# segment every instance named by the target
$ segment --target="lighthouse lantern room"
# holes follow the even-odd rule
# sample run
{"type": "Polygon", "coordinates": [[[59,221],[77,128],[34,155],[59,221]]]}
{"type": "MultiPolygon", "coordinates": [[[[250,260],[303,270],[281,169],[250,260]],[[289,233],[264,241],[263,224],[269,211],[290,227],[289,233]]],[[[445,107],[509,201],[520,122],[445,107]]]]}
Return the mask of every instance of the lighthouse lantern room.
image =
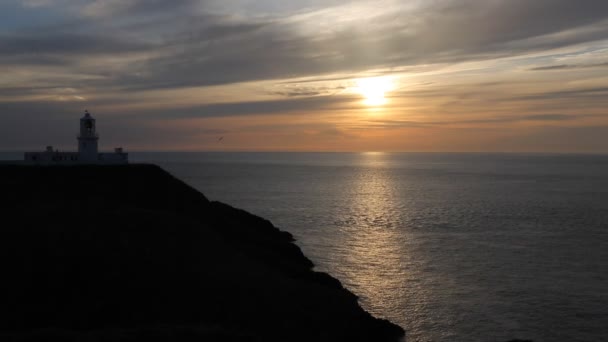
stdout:
{"type": "Polygon", "coordinates": [[[98,141],[99,137],[96,131],[96,120],[92,117],[88,111],[85,111],[85,115],[80,119],[80,133],[78,137],[78,150],[81,161],[94,162],[98,160],[98,141]]]}

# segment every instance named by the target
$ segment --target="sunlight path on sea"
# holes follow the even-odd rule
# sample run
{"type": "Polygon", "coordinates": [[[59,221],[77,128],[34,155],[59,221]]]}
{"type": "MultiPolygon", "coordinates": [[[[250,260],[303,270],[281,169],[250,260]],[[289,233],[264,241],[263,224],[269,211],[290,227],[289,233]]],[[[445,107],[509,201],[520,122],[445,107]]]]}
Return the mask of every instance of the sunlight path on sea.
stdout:
{"type": "Polygon", "coordinates": [[[337,246],[343,247],[332,250],[335,254],[329,257],[337,261],[330,264],[326,270],[341,279],[344,285],[359,295],[362,306],[377,317],[385,318],[404,325],[408,332],[408,340],[417,340],[417,331],[433,331],[434,329],[424,317],[432,317],[425,304],[430,301],[433,294],[421,284],[421,277],[428,277],[430,273],[422,274],[416,270],[429,270],[429,262],[423,253],[417,248],[412,235],[404,234],[403,227],[407,220],[409,209],[397,184],[393,184],[394,179],[386,169],[387,159],[384,153],[362,153],[360,163],[365,166],[348,182],[349,186],[343,187],[343,192],[336,197],[346,199],[342,207],[337,209],[332,215],[335,219],[334,226],[339,228],[337,246]],[[414,316],[410,310],[416,310],[414,316]]]}

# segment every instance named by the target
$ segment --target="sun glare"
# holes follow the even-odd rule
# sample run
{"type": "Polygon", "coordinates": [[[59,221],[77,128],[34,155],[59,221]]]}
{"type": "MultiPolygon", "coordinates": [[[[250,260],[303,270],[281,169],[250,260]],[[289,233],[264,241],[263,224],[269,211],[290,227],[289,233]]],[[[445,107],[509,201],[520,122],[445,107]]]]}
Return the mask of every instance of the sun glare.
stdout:
{"type": "Polygon", "coordinates": [[[385,96],[387,92],[391,91],[393,88],[393,81],[391,77],[384,76],[380,77],[366,78],[357,80],[357,86],[356,90],[365,98],[364,103],[369,106],[378,106],[386,104],[387,100],[385,96]]]}

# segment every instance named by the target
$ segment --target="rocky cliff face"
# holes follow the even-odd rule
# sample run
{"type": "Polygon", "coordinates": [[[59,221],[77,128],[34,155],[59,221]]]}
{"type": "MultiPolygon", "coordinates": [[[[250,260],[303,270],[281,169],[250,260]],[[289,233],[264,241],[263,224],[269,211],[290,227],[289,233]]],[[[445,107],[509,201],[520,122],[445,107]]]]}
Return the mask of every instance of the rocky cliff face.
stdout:
{"type": "Polygon", "coordinates": [[[154,165],[130,165],[126,166],[83,166],[59,167],[0,166],[1,202],[4,222],[0,229],[0,246],[3,284],[0,327],[0,340],[45,341],[58,338],[69,341],[396,341],[403,335],[403,330],[387,321],[374,318],[358,306],[356,297],[329,275],[312,271],[312,262],[303,255],[290,234],[279,230],[266,220],[222,203],[209,201],[206,197],[154,165]]]}

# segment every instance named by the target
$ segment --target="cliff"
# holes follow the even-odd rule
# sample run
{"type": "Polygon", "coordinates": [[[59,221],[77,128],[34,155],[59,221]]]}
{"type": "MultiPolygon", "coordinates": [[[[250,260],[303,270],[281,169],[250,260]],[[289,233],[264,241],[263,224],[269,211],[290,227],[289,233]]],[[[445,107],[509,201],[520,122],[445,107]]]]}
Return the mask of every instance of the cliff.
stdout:
{"type": "Polygon", "coordinates": [[[329,275],[312,271],[313,265],[293,242],[292,236],[275,228],[269,221],[222,203],[212,201],[158,167],[152,165],[43,167],[2,165],[0,169],[1,206],[3,214],[0,235],[1,262],[3,283],[0,328],[0,341],[44,341],[60,339],[68,341],[397,341],[404,331],[387,321],[374,318],[359,307],[356,297],[329,275]]]}

